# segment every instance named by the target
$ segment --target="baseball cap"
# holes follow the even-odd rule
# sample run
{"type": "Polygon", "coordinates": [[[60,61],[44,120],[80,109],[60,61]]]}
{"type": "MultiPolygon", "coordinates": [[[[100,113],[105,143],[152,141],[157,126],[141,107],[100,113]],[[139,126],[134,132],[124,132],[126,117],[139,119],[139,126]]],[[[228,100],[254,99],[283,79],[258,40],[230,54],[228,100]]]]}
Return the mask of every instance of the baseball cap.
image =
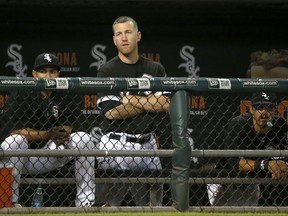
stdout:
{"type": "Polygon", "coordinates": [[[44,67],[53,67],[60,71],[61,67],[59,64],[58,58],[54,55],[49,53],[43,53],[41,54],[40,54],[36,57],[34,65],[34,70],[36,70],[40,69],[44,67]]]}
{"type": "Polygon", "coordinates": [[[258,93],[253,93],[252,96],[252,105],[254,106],[265,105],[269,105],[276,106],[277,104],[277,99],[276,94],[267,92],[256,92],[258,93]]]}

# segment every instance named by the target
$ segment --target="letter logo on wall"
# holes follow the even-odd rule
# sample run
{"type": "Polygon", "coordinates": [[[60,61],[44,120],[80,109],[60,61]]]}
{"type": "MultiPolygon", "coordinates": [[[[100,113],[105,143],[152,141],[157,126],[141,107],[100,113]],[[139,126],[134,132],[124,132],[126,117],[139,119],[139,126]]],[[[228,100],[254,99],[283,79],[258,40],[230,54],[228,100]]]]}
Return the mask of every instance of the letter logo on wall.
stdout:
{"type": "Polygon", "coordinates": [[[99,115],[100,114],[100,110],[97,107],[97,99],[98,99],[97,95],[84,95],[83,98],[83,109],[81,110],[83,114],[85,114],[90,115],[95,114],[99,115]]]}
{"type": "Polygon", "coordinates": [[[16,77],[26,77],[27,75],[28,74],[24,72],[27,70],[27,65],[23,65],[23,56],[18,52],[21,50],[22,46],[17,44],[12,44],[8,47],[7,51],[7,55],[13,60],[9,62],[5,65],[5,67],[12,66],[14,71],[16,72],[16,77]]]}
{"type": "MultiPolygon", "coordinates": [[[[195,57],[193,55],[194,47],[188,45],[184,45],[180,50],[180,57],[186,62],[181,63],[178,67],[178,69],[181,68],[185,68],[185,72],[187,72],[189,78],[198,78],[199,76],[200,67],[196,65],[195,57]]],[[[190,96],[190,115],[198,115],[196,116],[203,115],[207,115],[208,113],[204,96],[198,95],[192,95],[194,96],[190,96]]],[[[198,81],[193,81],[196,82],[198,81]]]]}
{"type": "Polygon", "coordinates": [[[195,78],[199,77],[198,72],[200,71],[200,67],[196,66],[195,58],[192,54],[194,47],[186,45],[180,49],[180,56],[185,62],[180,64],[178,67],[178,69],[181,68],[185,68],[185,70],[188,74],[188,77],[195,78]]]}
{"type": "Polygon", "coordinates": [[[98,71],[100,67],[105,63],[106,63],[107,59],[106,55],[104,53],[105,48],[106,50],[106,46],[98,44],[97,44],[92,48],[91,53],[92,57],[98,61],[96,61],[90,64],[89,68],[93,67],[97,67],[97,69],[98,71]]]}
{"type": "Polygon", "coordinates": [[[69,51],[67,52],[59,51],[57,52],[50,52],[53,54],[57,57],[61,66],[61,71],[64,72],[78,72],[80,71],[80,67],[78,66],[77,53],[75,52],[69,51]]]}

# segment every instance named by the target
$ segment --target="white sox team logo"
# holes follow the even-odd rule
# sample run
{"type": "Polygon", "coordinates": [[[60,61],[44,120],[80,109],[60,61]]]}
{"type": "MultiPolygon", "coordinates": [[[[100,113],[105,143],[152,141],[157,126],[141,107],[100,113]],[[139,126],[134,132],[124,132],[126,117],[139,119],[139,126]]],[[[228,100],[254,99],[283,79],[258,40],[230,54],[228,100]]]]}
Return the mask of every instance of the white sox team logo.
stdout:
{"type": "Polygon", "coordinates": [[[269,96],[266,94],[268,93],[262,92],[262,96],[265,100],[269,100],[269,96]]]}
{"type": "Polygon", "coordinates": [[[195,48],[187,45],[186,45],[182,47],[180,51],[180,57],[187,62],[182,63],[177,67],[180,68],[185,68],[185,70],[188,74],[188,77],[195,78],[199,77],[198,72],[200,71],[200,67],[196,67],[195,58],[191,53],[192,53],[194,49],[195,48]]]}
{"type": "Polygon", "coordinates": [[[52,115],[57,119],[59,115],[59,111],[57,106],[53,106],[52,109],[52,115]]]}
{"type": "Polygon", "coordinates": [[[91,53],[92,57],[97,60],[97,61],[90,64],[89,68],[93,67],[97,67],[97,69],[98,71],[100,67],[105,63],[106,63],[107,59],[106,55],[103,53],[106,48],[106,46],[98,44],[97,44],[92,48],[91,53]]]}
{"type": "Polygon", "coordinates": [[[27,65],[23,65],[23,58],[21,54],[18,52],[21,50],[22,46],[17,44],[12,44],[8,47],[7,51],[7,55],[14,60],[9,62],[5,65],[5,67],[12,66],[14,71],[16,72],[16,77],[25,77],[28,75],[24,72],[27,70],[27,65]]]}
{"type": "Polygon", "coordinates": [[[52,62],[52,57],[51,59],[50,54],[44,54],[44,59],[48,61],[48,62],[52,62]]]}

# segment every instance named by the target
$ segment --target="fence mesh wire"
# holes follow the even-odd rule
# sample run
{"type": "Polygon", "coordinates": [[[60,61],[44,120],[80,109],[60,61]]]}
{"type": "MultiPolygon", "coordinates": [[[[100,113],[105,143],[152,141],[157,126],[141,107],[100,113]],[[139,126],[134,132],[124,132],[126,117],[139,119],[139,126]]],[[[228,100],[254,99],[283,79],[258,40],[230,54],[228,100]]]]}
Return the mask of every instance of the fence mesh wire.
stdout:
{"type": "MultiPolygon", "coordinates": [[[[156,163],[151,168],[143,162],[143,158],[131,158],[124,160],[119,158],[117,165],[111,163],[116,157],[103,157],[97,158],[95,166],[96,200],[97,206],[107,205],[107,199],[123,206],[146,205],[154,205],[171,206],[171,195],[169,181],[172,166],[170,157],[160,157],[161,165],[156,163]],[[133,166],[129,168],[137,160],[137,164],[141,163],[141,167],[133,166]],[[106,165],[102,166],[104,161],[106,165]]],[[[213,150],[226,149],[225,142],[228,124],[232,118],[249,112],[251,94],[207,93],[190,94],[190,120],[188,130],[189,140],[192,150],[213,150]]],[[[242,180],[244,184],[256,185],[255,180],[264,178],[269,180],[260,184],[260,195],[258,206],[287,206],[288,191],[284,180],[271,180],[271,176],[254,174],[254,177],[236,174],[232,171],[224,168],[219,169],[215,166],[227,158],[222,157],[201,158],[191,157],[191,182],[189,204],[193,206],[211,206],[211,197],[208,196],[210,188],[207,189],[207,181],[210,185],[214,183],[228,185],[236,179],[237,184],[232,184],[237,187],[242,180]],[[219,178],[229,180],[222,183],[219,178]]],[[[44,206],[75,206],[76,192],[74,166],[77,159],[73,158],[65,164],[52,164],[53,168],[48,172],[41,173],[41,171],[34,173],[24,172],[21,177],[19,202],[24,206],[31,206],[32,195],[40,183],[44,190],[44,206]],[[47,179],[53,179],[50,183],[47,179]]],[[[68,100],[64,101],[69,114],[73,117],[70,123],[76,131],[83,131],[91,135],[94,149],[98,149],[100,140],[103,136],[102,126],[105,117],[100,115],[96,105],[97,95],[69,94],[68,100]]],[[[137,141],[140,145],[150,142],[154,137],[159,150],[173,149],[170,124],[169,113],[157,113],[152,116],[157,128],[152,137],[127,137],[132,140],[130,144],[132,150],[136,148],[132,143],[137,141]]],[[[26,103],[21,106],[25,107],[25,114],[16,110],[2,122],[1,128],[5,127],[5,124],[13,124],[17,130],[17,123],[25,118],[29,121],[34,121],[35,126],[44,119],[34,120],[35,111],[39,109],[39,104],[26,103]]],[[[279,101],[282,101],[275,110],[275,114],[287,121],[286,100],[285,96],[279,94],[279,101]]],[[[9,96],[1,95],[2,106],[2,119],[6,111],[4,104],[9,96]]],[[[49,103],[42,107],[46,115],[51,107],[49,103]]],[[[121,142],[121,134],[112,138],[121,142]]],[[[0,185],[7,179],[0,175],[1,180],[0,185]]],[[[6,191],[1,187],[1,193],[6,191]]],[[[130,149],[122,149],[127,152],[130,149]]],[[[149,122],[142,122],[143,125],[149,122]]]]}

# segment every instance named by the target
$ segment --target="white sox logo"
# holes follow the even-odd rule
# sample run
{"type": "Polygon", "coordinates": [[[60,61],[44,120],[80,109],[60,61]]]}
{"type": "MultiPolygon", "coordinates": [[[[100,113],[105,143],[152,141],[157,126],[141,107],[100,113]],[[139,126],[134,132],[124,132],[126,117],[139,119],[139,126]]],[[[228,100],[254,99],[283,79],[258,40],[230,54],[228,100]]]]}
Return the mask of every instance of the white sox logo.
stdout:
{"type": "Polygon", "coordinates": [[[199,77],[198,72],[200,71],[200,67],[196,67],[195,62],[195,57],[190,53],[192,53],[194,49],[195,48],[187,45],[186,45],[182,47],[180,51],[180,57],[187,62],[183,63],[182,63],[177,67],[180,68],[184,67],[186,72],[188,73],[188,77],[195,78],[199,77]]]}
{"type": "Polygon", "coordinates": [[[268,93],[262,92],[262,96],[265,100],[269,100],[269,96],[266,94],[268,93]]]}
{"type": "Polygon", "coordinates": [[[57,106],[53,106],[52,109],[52,115],[57,119],[59,115],[59,111],[57,106]]]}
{"type": "Polygon", "coordinates": [[[52,57],[51,59],[50,54],[44,54],[44,59],[48,61],[48,62],[52,62],[52,57]]]}
{"type": "Polygon", "coordinates": [[[13,61],[8,62],[5,66],[5,67],[12,66],[14,71],[16,72],[16,77],[25,77],[28,75],[24,72],[27,70],[27,65],[24,65],[23,67],[23,59],[22,55],[17,51],[20,51],[22,47],[23,46],[16,44],[11,44],[7,50],[7,54],[13,61]]]}
{"type": "Polygon", "coordinates": [[[100,67],[105,63],[106,63],[107,59],[106,55],[103,53],[106,48],[106,46],[98,44],[97,44],[92,48],[91,53],[92,57],[97,60],[97,61],[90,64],[89,68],[93,67],[97,67],[97,69],[98,71],[100,67]],[[99,50],[100,48],[100,52],[99,50]]]}

